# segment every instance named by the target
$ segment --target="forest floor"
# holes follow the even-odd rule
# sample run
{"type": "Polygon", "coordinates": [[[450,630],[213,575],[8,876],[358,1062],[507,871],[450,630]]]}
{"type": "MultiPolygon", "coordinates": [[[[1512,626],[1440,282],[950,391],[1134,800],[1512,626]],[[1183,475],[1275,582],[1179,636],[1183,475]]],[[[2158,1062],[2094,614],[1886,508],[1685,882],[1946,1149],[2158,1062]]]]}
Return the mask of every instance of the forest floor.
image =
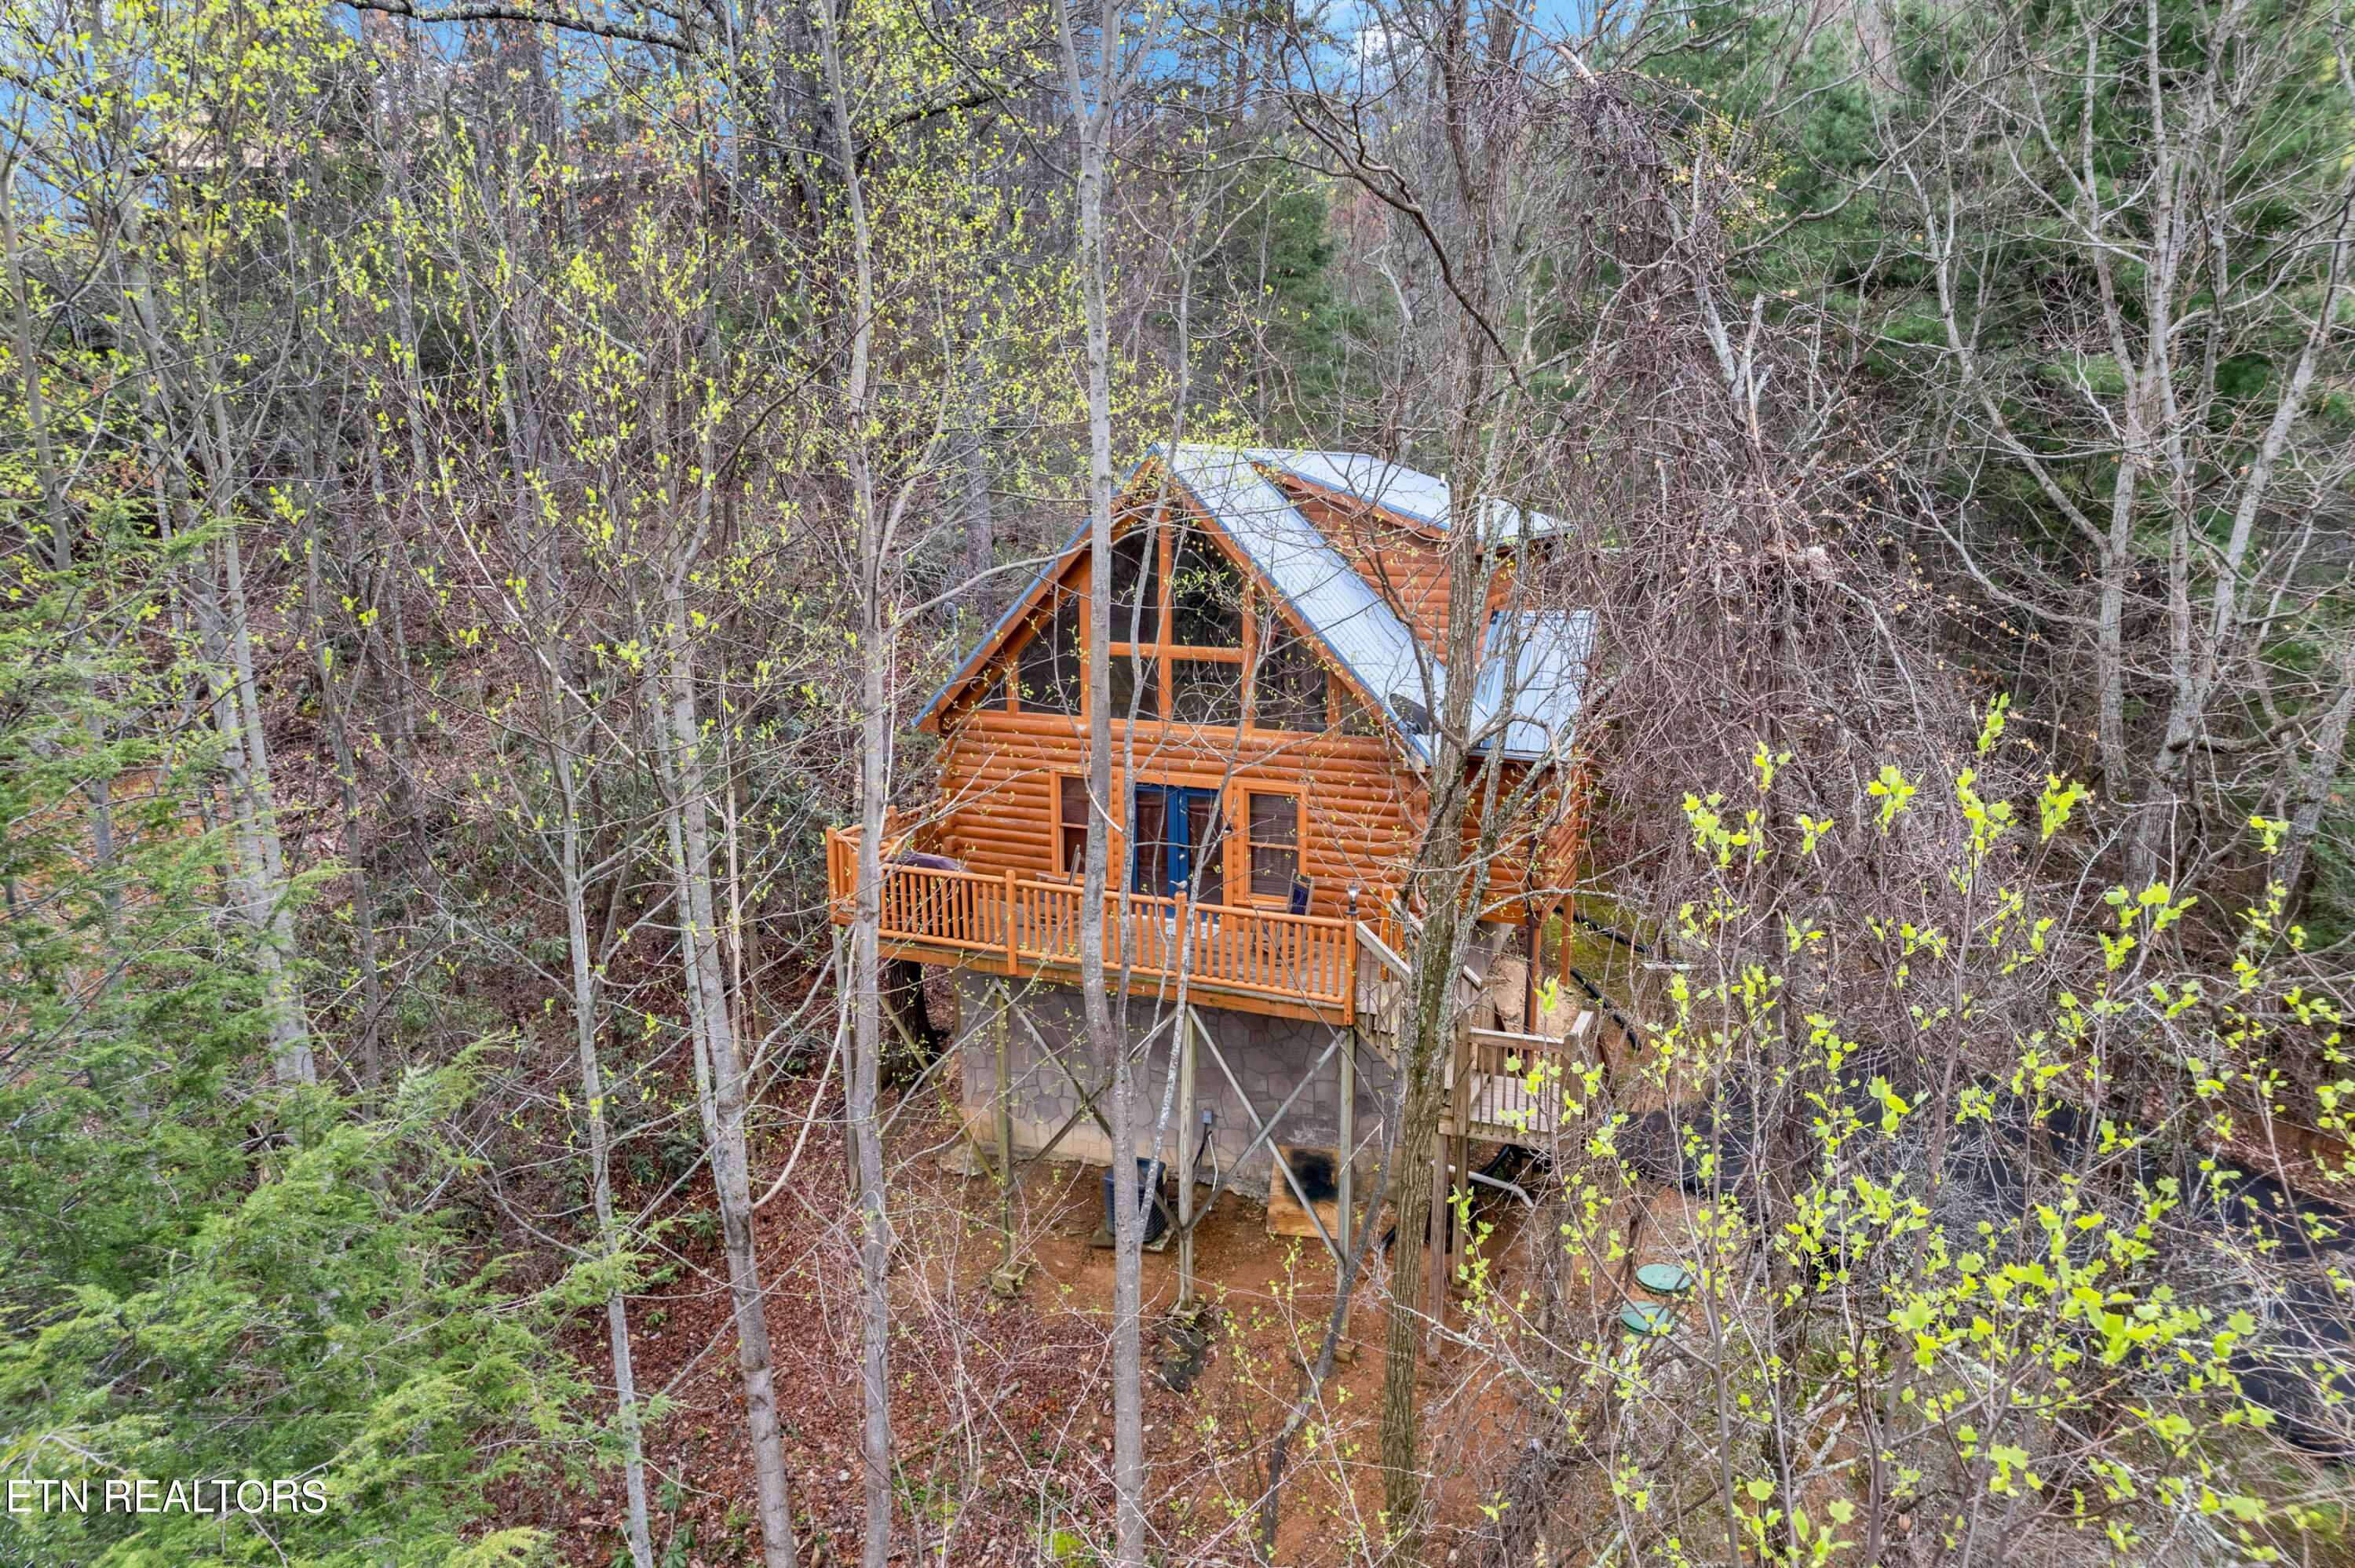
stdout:
{"type": "MultiPolygon", "coordinates": [[[[930,1095],[895,1129],[892,1401],[899,1478],[893,1561],[975,1567],[1094,1560],[1112,1531],[1110,1349],[1113,1252],[1091,1245],[1101,1207],[1101,1168],[1056,1162],[1025,1171],[1014,1212],[1015,1252],[1028,1268],[1010,1298],[990,1289],[1005,1252],[998,1183],[987,1175],[963,1175],[953,1108],[930,1095]]],[[[1268,1441],[1299,1392],[1330,1317],[1336,1270],[1320,1244],[1270,1235],[1262,1204],[1230,1190],[1198,1228],[1194,1265],[1210,1341],[1199,1374],[1178,1394],[1155,1376],[1178,1291],[1176,1248],[1146,1255],[1145,1422],[1156,1557],[1174,1563],[1246,1564],[1268,1441]]],[[[793,1181],[760,1212],[760,1246],[794,1501],[806,1563],[856,1561],[864,1526],[856,1275],[839,1142],[822,1130],[803,1152],[793,1181]]],[[[676,1277],[632,1305],[636,1386],[667,1405],[647,1437],[654,1542],[661,1568],[710,1568],[758,1561],[758,1537],[726,1274],[706,1192],[666,1234],[676,1277]]],[[[1359,1287],[1343,1364],[1327,1389],[1325,1418],[1292,1457],[1274,1563],[1306,1568],[1345,1562],[1349,1540],[1377,1535],[1381,1477],[1373,1461],[1383,1331],[1381,1265],[1359,1287]]],[[[1467,1387],[1442,1359],[1423,1381],[1439,1481],[1434,1562],[1482,1519],[1475,1479],[1513,1438],[1511,1404],[1490,1383],[1467,1387]]],[[[600,1472],[592,1490],[566,1488],[508,1496],[498,1521],[554,1531],[569,1564],[625,1564],[618,1473],[600,1472]]],[[[612,1387],[602,1315],[583,1315],[572,1340],[592,1379],[612,1387]]],[[[767,1190],[791,1149],[783,1135],[755,1145],[755,1192],[767,1190]]],[[[812,1090],[806,1078],[778,1085],[773,1103],[801,1115],[812,1090]]],[[[1508,1260],[1515,1228],[1508,1212],[1485,1250],[1508,1260]]]]}

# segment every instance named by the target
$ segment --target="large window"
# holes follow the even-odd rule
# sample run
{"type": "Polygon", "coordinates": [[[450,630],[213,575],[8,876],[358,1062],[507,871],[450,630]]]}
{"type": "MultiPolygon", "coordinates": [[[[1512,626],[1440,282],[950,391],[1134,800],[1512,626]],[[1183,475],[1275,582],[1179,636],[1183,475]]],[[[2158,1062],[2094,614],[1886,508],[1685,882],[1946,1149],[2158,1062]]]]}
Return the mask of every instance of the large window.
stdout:
{"type": "Polygon", "coordinates": [[[1336,679],[1330,683],[1334,718],[1334,729],[1340,735],[1380,739],[1383,733],[1380,721],[1336,679]]]}
{"type": "Polygon", "coordinates": [[[1178,723],[1209,726],[1237,726],[1242,723],[1242,666],[1238,662],[1181,658],[1171,659],[1172,717],[1178,723]]]}
{"type": "Polygon", "coordinates": [[[1252,792],[1248,797],[1249,870],[1250,892],[1253,897],[1289,898],[1299,875],[1299,799],[1294,794],[1252,792]]]}
{"type": "Polygon", "coordinates": [[[1082,654],[1082,600],[1075,596],[1059,595],[1059,602],[1051,616],[1039,618],[1028,641],[1022,645],[1017,662],[1018,705],[1023,711],[1067,714],[1079,713],[1084,684],[1084,663],[1082,654]]]}
{"type": "Polygon", "coordinates": [[[1243,578],[1210,536],[1184,527],[1137,528],[1114,542],[1103,581],[1113,625],[1107,695],[1114,720],[1167,721],[1199,726],[1237,728],[1244,722],[1243,652],[1246,594],[1243,578]]]}
{"type": "Polygon", "coordinates": [[[1257,728],[1300,733],[1322,733],[1327,726],[1327,674],[1310,646],[1279,623],[1273,627],[1260,654],[1254,676],[1252,724],[1257,728]]]}
{"type": "Polygon", "coordinates": [[[1089,814],[1089,801],[1086,780],[1076,777],[1065,777],[1059,779],[1058,866],[1064,874],[1077,876],[1083,869],[1089,814]]]}
{"type": "Polygon", "coordinates": [[[1112,550],[1113,564],[1109,580],[1112,640],[1115,642],[1158,642],[1160,632],[1160,599],[1159,556],[1161,530],[1143,527],[1114,541],[1112,550]]]}
{"type": "Polygon", "coordinates": [[[1108,672],[1111,716],[1124,722],[1133,717],[1141,722],[1156,722],[1160,719],[1159,687],[1160,659],[1149,649],[1116,648],[1110,656],[1108,672]]]}
{"type": "Polygon", "coordinates": [[[1174,543],[1170,598],[1171,642],[1188,648],[1240,649],[1241,644],[1243,582],[1216,545],[1202,535],[1188,529],[1174,543]]]}

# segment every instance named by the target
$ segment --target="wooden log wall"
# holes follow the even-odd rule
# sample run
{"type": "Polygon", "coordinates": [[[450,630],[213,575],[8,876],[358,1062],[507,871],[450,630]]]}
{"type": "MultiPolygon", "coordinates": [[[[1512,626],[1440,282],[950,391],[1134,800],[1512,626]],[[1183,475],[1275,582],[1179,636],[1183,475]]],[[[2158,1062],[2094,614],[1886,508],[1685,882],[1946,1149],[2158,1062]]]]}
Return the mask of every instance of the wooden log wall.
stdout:
{"type": "MultiPolygon", "coordinates": [[[[1361,911],[1385,906],[1399,884],[1424,808],[1420,783],[1375,739],[1138,725],[1135,747],[1136,782],[1225,787],[1230,830],[1226,863],[1228,901],[1248,903],[1247,794],[1255,788],[1298,792],[1301,869],[1316,885],[1310,913],[1337,916],[1345,912],[1348,887],[1359,887],[1361,911]]],[[[1060,778],[1085,773],[1085,738],[1079,718],[977,710],[964,716],[942,753],[939,831],[942,848],[976,871],[1054,872],[1060,778]]],[[[1129,726],[1113,726],[1117,772],[1129,726]]],[[[1114,846],[1115,865],[1125,865],[1125,837],[1114,846]]]]}

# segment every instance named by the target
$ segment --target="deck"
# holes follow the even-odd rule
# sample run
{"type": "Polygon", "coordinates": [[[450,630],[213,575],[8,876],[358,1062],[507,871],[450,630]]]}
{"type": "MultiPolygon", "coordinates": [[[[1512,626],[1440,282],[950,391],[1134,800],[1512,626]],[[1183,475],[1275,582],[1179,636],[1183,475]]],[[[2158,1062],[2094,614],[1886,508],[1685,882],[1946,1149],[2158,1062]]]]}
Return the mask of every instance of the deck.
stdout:
{"type": "MultiPolygon", "coordinates": [[[[1125,974],[1130,993],[1176,998],[1182,978],[1188,1000],[1208,1006],[1350,1026],[1356,1023],[1359,945],[1354,923],[1343,919],[1129,894],[1107,894],[1103,904],[1103,954],[1107,975],[1125,974]]],[[[1061,881],[912,864],[895,855],[882,866],[880,943],[884,957],[1069,984],[1080,980],[1082,888],[1061,881]]],[[[835,829],[826,834],[829,903],[836,924],[850,923],[856,889],[858,831],[835,829]]]]}

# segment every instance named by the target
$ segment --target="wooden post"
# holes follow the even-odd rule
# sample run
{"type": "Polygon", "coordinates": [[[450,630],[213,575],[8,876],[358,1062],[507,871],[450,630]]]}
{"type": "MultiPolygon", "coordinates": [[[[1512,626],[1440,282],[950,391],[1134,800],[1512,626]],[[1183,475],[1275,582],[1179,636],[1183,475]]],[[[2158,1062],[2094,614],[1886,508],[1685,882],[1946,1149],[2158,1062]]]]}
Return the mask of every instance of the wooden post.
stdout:
{"type": "Polygon", "coordinates": [[[1018,973],[1018,934],[1017,914],[1018,872],[1009,866],[1004,874],[1005,908],[1005,973],[1010,977],[1018,973]]]}
{"type": "Polygon", "coordinates": [[[1358,887],[1348,889],[1346,910],[1347,969],[1344,991],[1349,1008],[1349,1026],[1339,1065],[1340,1101],[1339,1120],[1340,1165],[1337,1176],[1338,1220],[1337,1237],[1345,1263],[1349,1252],[1353,1213],[1353,1160],[1356,1137],[1355,1100],[1356,1086],[1355,1053],[1360,1038],[1357,1026],[1358,887]]]}
{"type": "Polygon", "coordinates": [[[1194,1304],[1193,1217],[1195,1174],[1192,1150],[1197,1099],[1195,1021],[1191,1007],[1181,1008],[1178,1021],[1178,1047],[1179,1051],[1179,1105],[1178,1132],[1178,1310],[1188,1310],[1194,1304]]]}
{"type": "Polygon", "coordinates": [[[996,1114],[996,1149],[1001,1194],[1001,1224],[1004,1254],[1001,1265],[1009,1271],[1014,1264],[1014,1236],[1012,1218],[1014,1187],[1012,1113],[1008,1045],[1010,991],[1003,980],[994,987],[997,1004],[994,1031],[996,1114]]]}
{"type": "Polygon", "coordinates": [[[1338,1064],[1339,1107],[1338,1111],[1338,1168],[1337,1171],[1337,1221],[1335,1239],[1345,1266],[1350,1246],[1353,1192],[1352,1166],[1356,1138],[1355,1098],[1355,1056],[1357,1032],[1354,1026],[1345,1031],[1338,1064]]]}
{"type": "Polygon", "coordinates": [[[1343,972],[1341,976],[1341,991],[1344,1022],[1354,1025],[1356,1021],[1358,961],[1359,952],[1357,931],[1356,888],[1349,892],[1348,917],[1343,934],[1343,972]]]}

